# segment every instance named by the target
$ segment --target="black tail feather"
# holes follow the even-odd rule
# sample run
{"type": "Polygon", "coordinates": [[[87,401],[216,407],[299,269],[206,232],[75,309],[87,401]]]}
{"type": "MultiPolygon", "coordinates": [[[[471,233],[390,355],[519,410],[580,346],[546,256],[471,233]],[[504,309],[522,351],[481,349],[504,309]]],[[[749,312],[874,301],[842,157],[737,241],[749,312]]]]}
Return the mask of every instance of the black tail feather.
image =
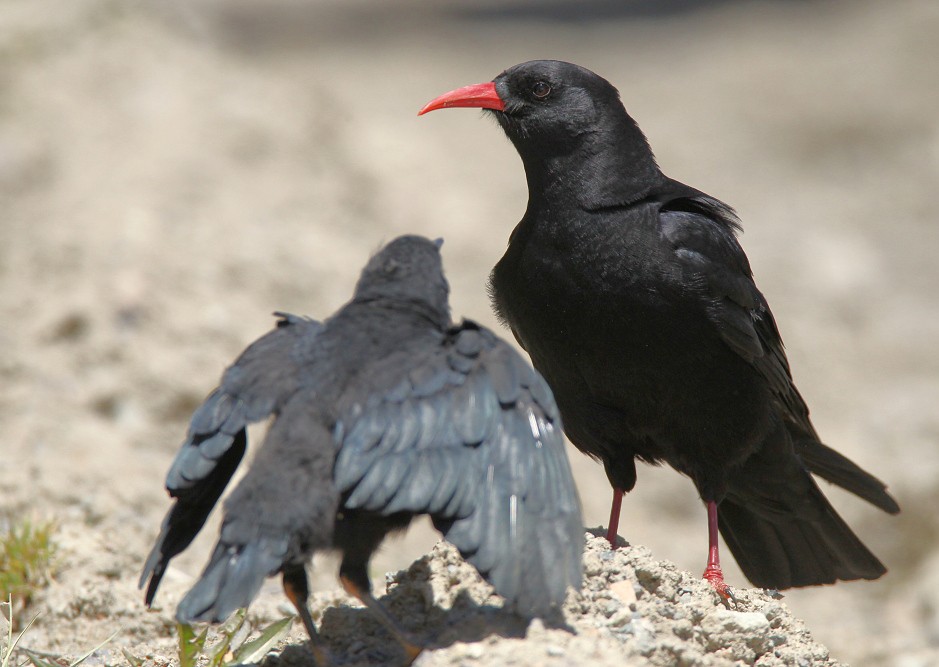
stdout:
{"type": "Polygon", "coordinates": [[[177,608],[176,619],[183,624],[198,621],[221,622],[238,608],[247,607],[257,594],[265,578],[274,574],[282,568],[289,544],[287,538],[269,540],[264,538],[236,547],[219,542],[199,580],[180,602],[177,608]]]}
{"type": "Polygon", "coordinates": [[[836,451],[820,442],[813,440],[796,440],[796,450],[809,470],[830,482],[851,492],[886,512],[894,515],[900,511],[898,503],[887,493],[885,484],[836,451]]]}
{"type": "Polygon", "coordinates": [[[744,499],[728,498],[721,502],[718,513],[721,534],[747,578],[756,586],[777,589],[833,583],[838,580],[877,579],[886,572],[886,568],[865,546],[840,517],[813,483],[812,498],[818,510],[810,520],[794,515],[760,512],[758,506],[744,499]]]}

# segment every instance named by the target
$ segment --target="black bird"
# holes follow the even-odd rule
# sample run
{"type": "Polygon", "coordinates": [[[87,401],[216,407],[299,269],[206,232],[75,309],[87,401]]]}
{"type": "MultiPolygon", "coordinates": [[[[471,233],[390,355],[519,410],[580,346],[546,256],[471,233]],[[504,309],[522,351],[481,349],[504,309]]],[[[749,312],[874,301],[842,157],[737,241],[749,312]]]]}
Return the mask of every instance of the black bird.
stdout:
{"type": "Polygon", "coordinates": [[[580,588],[583,531],[580,507],[564,448],[556,406],[545,382],[510,346],[471,320],[452,326],[438,244],[417,236],[403,236],[387,244],[364,268],[351,301],[323,323],[281,313],[277,328],[248,347],[193,416],[187,437],[167,474],[166,487],[175,500],[139,580],[149,606],[170,560],[187,547],[201,528],[246,451],[246,425],[273,416],[274,421],[246,476],[226,499],[220,539],[200,579],[177,606],[178,621],[219,621],[253,601],[265,577],[281,573],[285,590],[309,632],[318,661],[327,660],[306,606],[308,588],[304,565],[316,550],[337,549],[342,555],[340,578],[346,590],[367,605],[399,640],[412,660],[419,651],[372,596],[366,566],[387,533],[406,528],[415,515],[430,514],[435,526],[520,614],[544,617],[563,602],[568,587],[580,588]]]}
{"type": "Polygon", "coordinates": [[[709,513],[709,555],[704,575],[725,598],[729,594],[718,559],[718,528],[747,577],[758,586],[778,589],[881,576],[886,570],[834,511],[809,473],[816,473],[892,514],[900,511],[884,484],[820,441],[793,381],[773,314],[753,280],[749,262],[737,239],[738,219],[729,205],[662,174],[643,133],[625,110],[613,85],[587,69],[559,61],[534,61],[511,67],[492,81],[455,90],[430,101],[419,114],[446,107],[479,107],[491,111],[522,157],[529,189],[528,207],[492,273],[490,286],[494,307],[553,389],[569,439],[582,451],[602,461],[614,491],[608,538],[614,547],[622,494],[635,487],[635,458],[653,464],[665,462],[692,479],[709,513]]]}

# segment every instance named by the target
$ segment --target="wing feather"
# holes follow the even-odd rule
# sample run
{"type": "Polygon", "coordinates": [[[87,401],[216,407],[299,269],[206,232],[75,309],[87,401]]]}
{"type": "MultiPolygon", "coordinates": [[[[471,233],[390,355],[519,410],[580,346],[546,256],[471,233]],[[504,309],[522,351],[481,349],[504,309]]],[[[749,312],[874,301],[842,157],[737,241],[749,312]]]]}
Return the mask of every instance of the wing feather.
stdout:
{"type": "Polygon", "coordinates": [[[675,257],[681,266],[687,283],[699,286],[703,293],[706,314],[726,344],[756,369],[766,380],[773,391],[787,419],[810,428],[807,408],[794,385],[781,338],[768,304],[754,282],[749,262],[734,233],[738,225],[732,210],[713,199],[703,196],[692,199],[683,199],[672,202],[660,214],[661,231],[674,247],[675,257]]]}
{"type": "Polygon", "coordinates": [[[463,322],[436,345],[425,345],[388,358],[369,373],[388,387],[370,386],[371,395],[344,408],[336,433],[340,441],[334,476],[346,507],[388,515],[403,511],[430,514],[436,526],[521,614],[542,616],[562,603],[568,587],[579,588],[583,538],[581,511],[561,436],[560,419],[550,391],[539,375],[509,346],[475,323],[463,322]],[[408,395],[402,399],[401,375],[408,377],[408,395]]]}
{"type": "Polygon", "coordinates": [[[146,561],[140,580],[141,587],[149,580],[146,596],[147,605],[151,603],[169,561],[188,546],[202,527],[241,461],[246,448],[246,426],[279,410],[302,383],[304,370],[312,355],[313,344],[321,326],[318,322],[297,316],[278,313],[279,319],[276,328],[249,346],[226,371],[218,388],[213,391],[193,414],[187,436],[167,473],[166,488],[176,501],[164,519],[160,534],[146,561]]]}

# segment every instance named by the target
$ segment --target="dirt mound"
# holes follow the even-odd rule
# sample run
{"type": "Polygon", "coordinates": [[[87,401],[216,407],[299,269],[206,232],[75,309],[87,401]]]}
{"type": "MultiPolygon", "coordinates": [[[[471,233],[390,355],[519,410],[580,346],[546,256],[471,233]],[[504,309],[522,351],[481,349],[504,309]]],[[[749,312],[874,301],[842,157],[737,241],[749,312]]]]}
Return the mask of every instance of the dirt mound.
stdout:
{"type": "MultiPolygon", "coordinates": [[[[734,608],[726,609],[706,582],[668,562],[655,560],[647,548],[629,545],[612,552],[604,538],[588,533],[585,555],[585,586],[579,594],[571,593],[561,613],[555,618],[527,623],[501,608],[501,601],[449,544],[441,542],[406,570],[388,576],[387,604],[402,624],[430,649],[415,663],[424,667],[468,664],[531,665],[636,665],[717,667],[735,665],[834,665],[827,648],[815,641],[802,622],[792,616],[785,604],[766,591],[740,590],[734,608]]],[[[400,657],[389,637],[362,608],[339,607],[325,610],[321,631],[343,665],[393,664],[400,657]]],[[[278,662],[297,663],[296,649],[289,650],[278,662]]]]}
{"type": "MultiPolygon", "coordinates": [[[[427,648],[415,664],[423,667],[469,664],[728,667],[732,665],[783,666],[836,665],[827,648],[817,642],[774,592],[736,589],[737,601],[727,609],[704,580],[667,562],[654,559],[647,547],[626,545],[613,552],[598,530],[587,534],[584,587],[580,593],[571,592],[564,606],[554,618],[527,622],[502,607],[502,601],[452,546],[442,541],[407,569],[386,575],[387,594],[381,599],[401,625],[427,648]]],[[[177,664],[171,608],[163,607],[151,612],[103,581],[108,575],[90,568],[82,575],[52,589],[42,602],[48,613],[42,617],[39,633],[66,634],[90,648],[96,638],[81,638],[81,628],[94,618],[135,630],[102,648],[89,658],[88,665],[126,665],[122,649],[144,659],[147,665],[177,664]]],[[[335,665],[404,665],[403,652],[368,610],[337,590],[314,595],[310,606],[335,665]]],[[[313,667],[301,625],[297,621],[278,653],[267,656],[265,667],[313,667]]],[[[248,615],[253,629],[270,623],[287,608],[284,600],[272,585],[248,615]]],[[[36,648],[28,638],[24,646],[36,648]]],[[[214,644],[214,629],[208,640],[214,644]]]]}

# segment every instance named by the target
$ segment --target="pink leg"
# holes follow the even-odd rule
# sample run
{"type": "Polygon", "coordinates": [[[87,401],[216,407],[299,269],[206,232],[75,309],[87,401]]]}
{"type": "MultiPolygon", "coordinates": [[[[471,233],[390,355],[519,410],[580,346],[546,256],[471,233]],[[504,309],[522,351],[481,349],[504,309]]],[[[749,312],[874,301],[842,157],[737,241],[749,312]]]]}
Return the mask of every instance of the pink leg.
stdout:
{"type": "Polygon", "coordinates": [[[725,583],[719,559],[718,526],[717,503],[713,501],[707,501],[709,548],[708,560],[703,576],[724,600],[734,599],[731,588],[725,583]]]}
{"type": "Polygon", "coordinates": [[[624,493],[622,490],[613,488],[613,497],[607,535],[607,539],[614,551],[617,547],[617,542],[618,526],[622,501],[624,493]]]}

